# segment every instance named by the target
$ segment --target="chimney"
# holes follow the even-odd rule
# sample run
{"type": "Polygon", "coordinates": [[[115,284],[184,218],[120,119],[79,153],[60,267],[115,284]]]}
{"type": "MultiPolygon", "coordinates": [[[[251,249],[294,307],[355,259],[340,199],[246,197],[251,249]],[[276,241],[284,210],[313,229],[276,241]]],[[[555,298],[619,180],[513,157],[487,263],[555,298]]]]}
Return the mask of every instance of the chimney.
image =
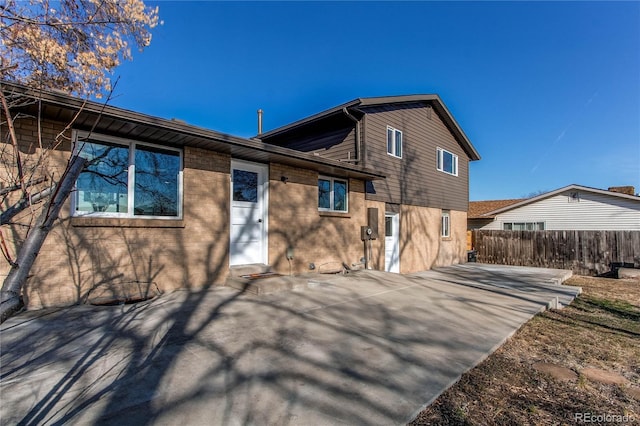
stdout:
{"type": "Polygon", "coordinates": [[[258,135],[262,134],[262,123],[263,111],[262,109],[258,109],[257,111],[258,121],[258,135]]]}
{"type": "Polygon", "coordinates": [[[609,186],[608,191],[613,192],[620,193],[628,195],[635,195],[635,190],[634,186],[618,186],[616,187],[610,187],[609,186]]]}

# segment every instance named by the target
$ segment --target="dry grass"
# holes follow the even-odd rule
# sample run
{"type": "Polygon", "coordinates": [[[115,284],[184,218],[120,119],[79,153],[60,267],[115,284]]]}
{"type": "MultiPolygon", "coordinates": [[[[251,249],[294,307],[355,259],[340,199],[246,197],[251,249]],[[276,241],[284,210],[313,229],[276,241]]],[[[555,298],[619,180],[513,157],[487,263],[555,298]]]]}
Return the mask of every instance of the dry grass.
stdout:
{"type": "Polygon", "coordinates": [[[534,317],[498,350],[482,363],[463,376],[460,381],[444,393],[410,424],[459,425],[565,425],[576,425],[575,413],[609,414],[633,417],[635,423],[640,425],[640,282],[633,280],[621,280],[575,276],[564,284],[582,286],[584,293],[570,305],[561,310],[551,310],[534,317]],[[568,368],[577,373],[577,380],[563,381],[536,370],[533,365],[539,362],[545,362],[568,368]],[[628,381],[621,385],[599,383],[588,379],[581,372],[588,367],[623,376],[628,381]]]}

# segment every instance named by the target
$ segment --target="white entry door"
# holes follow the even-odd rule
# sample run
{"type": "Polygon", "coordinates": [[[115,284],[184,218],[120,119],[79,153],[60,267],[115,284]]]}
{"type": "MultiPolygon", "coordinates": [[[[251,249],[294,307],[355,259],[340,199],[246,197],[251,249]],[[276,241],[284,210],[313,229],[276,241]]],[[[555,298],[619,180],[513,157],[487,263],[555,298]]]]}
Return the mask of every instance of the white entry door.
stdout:
{"type": "Polygon", "coordinates": [[[385,271],[399,273],[400,271],[400,258],[399,235],[399,213],[385,213],[385,271]]]}
{"type": "Polygon", "coordinates": [[[267,264],[267,225],[268,169],[266,165],[235,160],[231,161],[231,196],[230,229],[230,265],[237,265],[259,263],[267,264]]]}

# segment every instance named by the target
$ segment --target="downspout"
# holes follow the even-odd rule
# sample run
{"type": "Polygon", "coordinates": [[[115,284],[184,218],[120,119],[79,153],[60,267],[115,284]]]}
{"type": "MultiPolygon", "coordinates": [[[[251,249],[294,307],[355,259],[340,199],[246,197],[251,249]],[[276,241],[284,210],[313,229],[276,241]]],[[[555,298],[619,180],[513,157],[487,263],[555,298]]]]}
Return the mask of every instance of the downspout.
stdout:
{"type": "Polygon", "coordinates": [[[355,158],[349,158],[345,160],[340,160],[343,161],[359,163],[360,159],[361,146],[360,127],[360,121],[352,115],[351,115],[348,110],[345,106],[342,110],[345,115],[352,121],[354,122],[355,126],[355,131],[356,147],[355,158]]]}

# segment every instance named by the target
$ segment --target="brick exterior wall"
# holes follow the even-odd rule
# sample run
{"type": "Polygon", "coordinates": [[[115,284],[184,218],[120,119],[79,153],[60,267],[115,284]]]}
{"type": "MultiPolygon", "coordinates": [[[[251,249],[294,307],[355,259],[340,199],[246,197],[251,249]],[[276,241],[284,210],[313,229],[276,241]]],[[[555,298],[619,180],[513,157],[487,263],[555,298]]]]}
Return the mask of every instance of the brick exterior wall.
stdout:
{"type": "Polygon", "coordinates": [[[70,202],[63,208],[57,225],[51,232],[33,268],[33,275],[24,291],[28,309],[82,303],[88,298],[98,298],[125,292],[132,287],[158,289],[163,292],[182,288],[197,289],[223,283],[228,273],[229,209],[229,179],[230,159],[228,155],[187,147],[184,151],[183,192],[183,220],[120,219],[100,218],[70,218],[70,202]]]}
{"type": "MultiPolygon", "coordinates": [[[[50,121],[42,121],[39,126],[35,118],[23,117],[14,121],[14,126],[18,139],[19,154],[23,165],[23,173],[26,181],[36,181],[40,179],[47,179],[40,183],[29,187],[30,194],[35,194],[51,186],[51,177],[57,180],[63,173],[68,159],[67,153],[71,148],[71,132],[64,129],[60,124],[50,121]],[[60,142],[55,144],[56,138],[60,142]]],[[[9,257],[14,261],[17,256],[17,250],[21,245],[29,229],[40,215],[42,204],[24,210],[13,218],[10,224],[2,226],[2,235],[9,257]]],[[[16,156],[13,147],[9,144],[8,129],[4,123],[6,119],[3,113],[1,119],[0,132],[3,136],[2,154],[0,158],[0,188],[5,188],[11,186],[17,182],[16,156]]],[[[21,191],[14,191],[2,197],[2,204],[1,209],[4,211],[18,201],[21,195],[21,191]]],[[[3,259],[0,263],[0,279],[4,280],[10,269],[10,264],[3,259]]]]}
{"type": "MultiPolygon", "coordinates": [[[[122,293],[124,287],[151,288],[165,292],[181,288],[199,289],[224,283],[229,273],[230,155],[185,146],[183,153],[183,218],[179,220],[126,219],[71,217],[70,201],[63,207],[60,217],[39,254],[23,294],[29,309],[85,303],[87,299],[122,293]]],[[[272,163],[269,167],[269,193],[268,240],[269,262],[276,271],[285,274],[310,272],[309,264],[315,264],[317,272],[328,272],[340,269],[343,262],[349,265],[359,262],[364,255],[364,245],[360,238],[360,227],[367,224],[367,207],[378,208],[379,238],[371,243],[371,268],[384,270],[384,225],[385,203],[365,199],[364,181],[349,179],[348,213],[318,212],[317,186],[318,172],[272,163]],[[288,247],[294,248],[294,257],[290,264],[286,257],[288,247]],[[280,177],[287,176],[286,184],[280,177]]],[[[466,229],[466,212],[451,211],[452,239],[440,239],[440,209],[402,205],[400,209],[401,273],[407,273],[466,261],[465,233],[466,229]]],[[[31,157],[35,161],[40,152],[37,126],[28,120],[18,120],[16,124],[22,155],[31,157]]],[[[17,217],[14,225],[3,228],[3,235],[13,257],[32,218],[28,210],[17,217]]],[[[62,174],[72,148],[68,131],[65,141],[48,155],[47,170],[57,178],[62,174]]],[[[42,122],[42,141],[52,141],[64,128],[55,122],[42,122]]],[[[2,262],[0,277],[6,276],[9,264],[2,262]]]]}
{"type": "MultiPolygon", "coordinates": [[[[228,273],[230,159],[229,155],[187,147],[183,151],[183,220],[118,219],[104,218],[72,218],[69,199],[61,211],[59,219],[49,235],[35,263],[23,294],[28,309],[83,303],[86,299],[122,293],[125,288],[151,286],[163,291],[185,288],[197,289],[224,282],[228,273]]],[[[19,136],[21,155],[29,158],[28,163],[33,164],[40,153],[37,126],[34,120],[16,120],[16,131],[19,136]]],[[[33,219],[29,211],[25,211],[15,219],[15,224],[3,227],[3,235],[13,258],[25,234],[26,227],[33,219]]],[[[62,174],[72,147],[70,140],[71,132],[67,132],[65,142],[49,153],[46,169],[57,178],[62,174]]],[[[44,121],[41,126],[44,146],[65,128],[59,123],[44,121]]],[[[0,269],[0,277],[5,278],[10,266],[4,261],[0,269]]],[[[4,208],[13,200],[6,200],[4,208]]],[[[12,161],[3,156],[3,161],[12,161]]],[[[8,172],[6,166],[1,173],[8,172]]]]}
{"type": "Polygon", "coordinates": [[[442,239],[441,234],[441,209],[405,205],[401,205],[400,212],[400,272],[404,274],[427,270],[433,267],[442,266],[466,262],[467,257],[466,246],[466,212],[450,211],[450,223],[451,229],[450,238],[442,239]]]}
{"type": "MultiPolygon", "coordinates": [[[[319,212],[318,207],[318,172],[271,163],[270,167],[269,196],[269,263],[277,272],[285,274],[310,272],[309,264],[313,263],[316,267],[315,271],[326,272],[341,269],[342,261],[350,266],[354,263],[358,263],[364,255],[364,245],[360,238],[360,226],[366,225],[367,217],[366,207],[370,207],[373,203],[365,202],[364,181],[349,179],[348,213],[319,212]],[[288,247],[294,248],[294,257],[290,264],[286,257],[288,247]],[[288,178],[286,183],[281,181],[282,175],[288,178]]],[[[381,244],[379,240],[373,243],[379,258],[381,244]]]]}

